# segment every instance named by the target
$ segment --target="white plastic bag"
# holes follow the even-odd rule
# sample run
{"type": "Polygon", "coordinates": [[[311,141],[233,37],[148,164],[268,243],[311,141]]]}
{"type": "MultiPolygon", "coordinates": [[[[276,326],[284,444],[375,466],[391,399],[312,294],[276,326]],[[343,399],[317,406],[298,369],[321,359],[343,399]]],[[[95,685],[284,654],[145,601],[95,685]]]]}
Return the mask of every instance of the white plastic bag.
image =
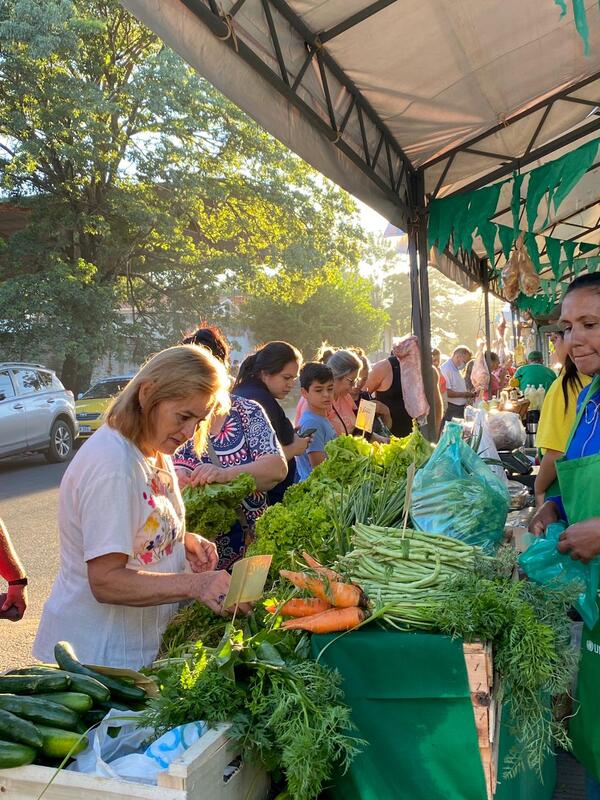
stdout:
{"type": "Polygon", "coordinates": [[[473,427],[473,435],[476,442],[479,438],[478,454],[487,464],[491,471],[504,483],[508,485],[508,480],[503,466],[499,463],[498,464],[488,463],[492,461],[500,462],[498,451],[489,427],[489,421],[490,416],[483,410],[478,410],[475,416],[473,427]]]}
{"type": "Polygon", "coordinates": [[[158,774],[167,769],[170,763],[181,756],[190,747],[209,729],[205,722],[194,722],[179,726],[160,737],[144,748],[144,743],[156,736],[154,730],[148,727],[138,727],[135,719],[142,717],[142,712],[125,712],[111,709],[100,725],[89,734],[89,745],[76,759],[68,769],[109,778],[118,778],[148,784],[156,784],[158,774]],[[113,737],[108,734],[108,728],[119,728],[119,734],[113,737]]]}

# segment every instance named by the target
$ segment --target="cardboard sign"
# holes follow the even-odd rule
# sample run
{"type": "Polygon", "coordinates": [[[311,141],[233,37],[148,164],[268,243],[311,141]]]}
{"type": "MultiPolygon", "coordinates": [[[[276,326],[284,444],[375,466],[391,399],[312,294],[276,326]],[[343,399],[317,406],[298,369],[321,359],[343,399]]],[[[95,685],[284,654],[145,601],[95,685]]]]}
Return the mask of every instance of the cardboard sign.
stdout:
{"type": "Polygon", "coordinates": [[[355,426],[360,429],[368,433],[372,432],[376,413],[376,402],[361,399],[359,405],[355,426]]]}
{"type": "Polygon", "coordinates": [[[228,609],[246,602],[253,602],[259,599],[262,595],[272,560],[272,555],[263,555],[245,558],[238,561],[233,566],[230,586],[223,607],[228,609]]]}

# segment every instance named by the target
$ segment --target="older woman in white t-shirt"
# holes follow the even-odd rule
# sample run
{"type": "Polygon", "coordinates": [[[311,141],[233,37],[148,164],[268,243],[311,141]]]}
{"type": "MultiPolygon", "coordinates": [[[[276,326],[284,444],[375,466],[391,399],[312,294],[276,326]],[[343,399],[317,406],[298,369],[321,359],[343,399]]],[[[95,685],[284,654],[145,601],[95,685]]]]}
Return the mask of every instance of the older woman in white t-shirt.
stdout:
{"type": "Polygon", "coordinates": [[[193,435],[200,441],[206,436],[206,423],[213,410],[227,403],[228,380],[223,366],[203,348],[187,344],[165,350],[151,358],[110,406],[105,423],[75,455],[61,482],[59,497],[60,569],[41,619],[33,652],[41,661],[53,661],[53,647],[58,640],[70,641],[83,662],[135,669],[152,662],[158,652],[161,636],[179,601],[197,599],[220,613],[231,579],[225,571],[215,571],[217,556],[215,545],[195,534],[185,532],[184,507],[171,460],[172,453],[193,435]]]}

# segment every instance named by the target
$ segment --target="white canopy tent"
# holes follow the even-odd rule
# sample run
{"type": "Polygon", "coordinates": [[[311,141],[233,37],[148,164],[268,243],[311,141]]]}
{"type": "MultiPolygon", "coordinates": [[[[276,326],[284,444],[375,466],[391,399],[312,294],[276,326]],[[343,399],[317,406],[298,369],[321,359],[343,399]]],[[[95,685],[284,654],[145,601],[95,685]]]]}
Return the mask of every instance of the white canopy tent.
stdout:
{"type": "MultiPolygon", "coordinates": [[[[485,249],[477,237],[471,253],[427,252],[427,205],[430,199],[475,189],[508,176],[515,170],[527,171],[598,135],[600,128],[600,11],[596,0],[586,0],[590,53],[587,57],[571,11],[564,16],[555,0],[121,0],[133,12],[212,83],[266,129],[320,171],[409,233],[413,294],[413,325],[427,357],[429,349],[429,303],[427,266],[430,262],[469,288],[490,284],[485,249]]],[[[556,234],[593,240],[600,226],[600,187],[593,166],[549,224],[563,225],[556,234]]]]}

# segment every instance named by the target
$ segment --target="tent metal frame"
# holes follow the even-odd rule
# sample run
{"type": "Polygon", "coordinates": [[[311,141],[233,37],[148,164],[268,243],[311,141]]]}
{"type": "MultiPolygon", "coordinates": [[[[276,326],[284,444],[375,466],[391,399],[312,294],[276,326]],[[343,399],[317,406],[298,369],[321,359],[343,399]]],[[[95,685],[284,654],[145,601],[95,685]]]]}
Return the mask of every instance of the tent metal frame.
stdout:
{"type": "MultiPolygon", "coordinates": [[[[372,181],[397,208],[407,223],[413,308],[412,312],[413,330],[422,342],[424,380],[431,407],[433,398],[430,339],[430,318],[427,229],[429,200],[438,196],[457,156],[467,154],[488,158],[491,166],[486,173],[450,194],[460,194],[481,188],[528,166],[600,130],[600,73],[596,73],[556,92],[530,107],[511,116],[478,135],[418,165],[414,165],[372,106],[325,48],[325,44],[398,0],[377,0],[324,31],[313,32],[284,0],[260,0],[270,34],[272,52],[236,38],[235,17],[247,0],[236,0],[227,12],[223,11],[218,0],[180,0],[218,38],[229,47],[303,115],[318,130],[372,181]],[[518,157],[507,156],[485,146],[498,132],[537,114],[539,118],[525,151],[518,157]],[[590,106],[589,120],[551,140],[544,140],[548,121],[556,104],[564,102],[590,106]],[[311,65],[318,70],[322,95],[318,100],[326,113],[320,114],[300,96],[304,80],[311,65]],[[294,77],[281,46],[278,30],[285,24],[294,31],[294,64],[303,64],[294,77]],[[426,195],[424,186],[427,171],[444,164],[433,193],[426,195]],[[332,86],[343,88],[347,95],[344,113],[336,112],[332,98],[332,86]],[[598,102],[575,96],[583,89],[588,89],[598,81],[598,102]],[[377,132],[377,145],[369,147],[365,126],[366,120],[377,132]],[[350,118],[358,123],[360,141],[346,135],[350,118]]],[[[456,256],[448,248],[444,254],[484,290],[488,342],[490,337],[488,292],[501,296],[500,288],[487,259],[460,250],[456,256]]],[[[599,222],[591,227],[582,226],[572,241],[600,230],[600,199],[587,207],[599,206],[599,222]]],[[[583,210],[579,209],[553,225],[563,224],[583,210]]]]}
{"type": "Polygon", "coordinates": [[[416,171],[408,158],[378,114],[323,46],[325,42],[365,20],[397,0],[379,0],[327,31],[314,34],[284,0],[261,0],[271,39],[272,51],[267,54],[257,47],[253,49],[235,36],[235,17],[247,0],[237,0],[228,13],[223,13],[216,0],[182,0],[183,4],[209,28],[215,36],[223,41],[275,89],[292,104],[361,170],[402,212],[404,218],[408,218],[415,199],[410,196],[410,179],[416,171]],[[308,70],[314,63],[319,72],[323,106],[327,109],[327,119],[320,116],[299,94],[308,70]],[[289,25],[296,34],[294,41],[297,63],[303,64],[294,78],[281,46],[278,31],[281,24],[289,25]],[[334,81],[343,87],[348,96],[344,114],[336,113],[332,100],[331,87],[334,81]],[[351,141],[347,135],[347,124],[354,115],[362,135],[360,142],[351,141]],[[369,148],[365,125],[366,119],[377,132],[377,146],[369,148]],[[384,170],[376,171],[380,159],[384,161],[384,170]],[[273,62],[278,64],[278,73],[271,68],[273,62]]]}

